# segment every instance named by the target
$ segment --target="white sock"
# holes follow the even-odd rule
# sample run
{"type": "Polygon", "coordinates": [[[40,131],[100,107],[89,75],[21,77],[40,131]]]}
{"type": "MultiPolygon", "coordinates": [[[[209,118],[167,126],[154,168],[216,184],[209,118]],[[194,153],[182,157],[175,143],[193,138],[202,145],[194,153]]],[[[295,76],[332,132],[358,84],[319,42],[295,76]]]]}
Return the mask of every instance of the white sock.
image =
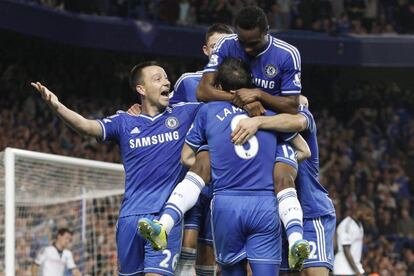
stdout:
{"type": "Polygon", "coordinates": [[[184,276],[194,276],[195,274],[195,269],[196,255],[197,251],[193,248],[183,247],[181,252],[179,261],[178,262],[177,267],[175,271],[175,275],[184,276]]]}
{"type": "Polygon", "coordinates": [[[199,276],[215,276],[216,274],[216,266],[210,266],[196,265],[196,275],[199,276]]]}
{"type": "Polygon", "coordinates": [[[184,214],[196,204],[198,198],[201,191],[205,184],[202,178],[193,172],[188,172],[182,182],[181,182],[176,186],[165,205],[163,213],[160,219],[160,223],[164,226],[168,235],[171,230],[173,226],[182,220],[184,214]]]}
{"type": "Polygon", "coordinates": [[[289,248],[297,241],[303,238],[303,214],[301,206],[297,197],[296,189],[292,188],[288,188],[281,191],[277,194],[277,198],[279,203],[279,215],[282,222],[285,228],[289,243],[289,248]]]}

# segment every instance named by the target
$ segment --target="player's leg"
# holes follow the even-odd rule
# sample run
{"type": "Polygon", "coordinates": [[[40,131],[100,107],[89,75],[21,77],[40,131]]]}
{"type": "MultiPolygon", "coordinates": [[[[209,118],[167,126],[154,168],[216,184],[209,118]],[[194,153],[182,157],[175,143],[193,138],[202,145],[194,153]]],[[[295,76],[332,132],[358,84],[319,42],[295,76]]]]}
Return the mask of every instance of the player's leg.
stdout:
{"type": "Polygon", "coordinates": [[[309,256],[309,245],[306,240],[303,239],[303,213],[297,195],[294,182],[297,174],[297,162],[294,154],[294,150],[287,144],[280,144],[278,147],[277,157],[274,172],[274,179],[275,189],[279,203],[279,215],[285,228],[289,244],[289,267],[297,269],[302,269],[303,261],[309,256]]]}
{"type": "MultiPolygon", "coordinates": [[[[185,228],[182,251],[180,256],[180,260],[177,268],[176,275],[180,275],[184,276],[189,275],[194,275],[194,268],[198,254],[206,255],[197,251],[198,239],[199,231],[200,227],[203,227],[205,214],[204,210],[205,208],[205,203],[202,196],[200,196],[196,204],[185,216],[185,228]]],[[[202,150],[197,153],[195,164],[190,169],[190,171],[202,177],[205,182],[210,180],[210,160],[208,151],[202,150]]],[[[199,267],[200,272],[208,272],[210,267],[206,264],[210,259],[206,259],[206,261],[202,263],[203,267],[199,267]]],[[[210,274],[201,274],[205,276],[210,274]]],[[[213,259],[214,261],[214,254],[213,259]]]]}
{"type": "Polygon", "coordinates": [[[198,246],[197,252],[196,271],[196,275],[208,276],[212,276],[216,274],[216,264],[214,254],[214,249],[212,245],[213,244],[199,243],[198,246]]]}
{"type": "Polygon", "coordinates": [[[185,177],[184,180],[177,185],[166,203],[162,214],[159,221],[150,221],[147,219],[143,219],[139,221],[139,230],[142,235],[154,245],[152,246],[158,250],[165,248],[166,244],[166,237],[174,226],[182,220],[185,213],[193,207],[197,201],[201,191],[205,186],[206,181],[210,182],[210,161],[208,152],[202,151],[197,154],[195,163],[185,177]]]}
{"type": "Polygon", "coordinates": [[[118,270],[120,275],[138,275],[144,271],[144,265],[145,249],[144,249],[146,242],[137,232],[136,225],[138,220],[140,216],[129,216],[119,218],[117,223],[116,230],[116,238],[118,258],[118,270]]]}
{"type": "Polygon", "coordinates": [[[184,231],[183,244],[175,275],[180,276],[191,276],[195,275],[195,266],[197,255],[197,244],[198,230],[194,229],[185,229],[184,231]]]}
{"type": "Polygon", "coordinates": [[[281,234],[282,240],[282,261],[280,267],[280,271],[279,275],[282,276],[299,276],[300,274],[300,272],[298,271],[294,271],[290,270],[289,265],[288,259],[289,253],[289,245],[287,239],[286,232],[283,226],[282,228],[281,234]]]}
{"type": "MultiPolygon", "coordinates": [[[[168,244],[166,248],[162,250],[158,251],[154,250],[150,243],[148,241],[145,245],[145,253],[144,272],[146,275],[149,274],[174,276],[174,272],[176,268],[180,253],[182,244],[183,227],[183,223],[179,223],[173,227],[168,236],[168,244]]],[[[151,220],[160,218],[158,216],[145,216],[151,220]]]]}
{"type": "MultiPolygon", "coordinates": [[[[246,268],[246,260],[244,260],[232,265],[221,265],[221,275],[224,276],[245,276],[247,275],[246,268]]],[[[256,274],[259,275],[261,274],[256,274]]]]}
{"type": "Polygon", "coordinates": [[[245,199],[246,206],[251,206],[249,209],[245,208],[244,212],[246,215],[246,230],[249,234],[246,244],[246,249],[247,259],[251,268],[253,275],[273,276],[278,275],[281,258],[281,225],[278,214],[277,199],[272,195],[264,196],[251,196],[250,199],[245,199]]]}
{"type": "Polygon", "coordinates": [[[256,263],[251,262],[250,265],[252,270],[252,274],[254,275],[273,276],[278,276],[279,274],[279,265],[277,264],[256,263]]]}
{"type": "Polygon", "coordinates": [[[329,276],[329,269],[325,267],[311,267],[306,269],[305,269],[299,274],[302,276],[329,276]]]}
{"type": "Polygon", "coordinates": [[[201,216],[200,197],[197,204],[185,214],[184,221],[184,230],[183,245],[176,271],[175,272],[176,275],[183,276],[189,275],[191,276],[195,275],[195,265],[197,254],[197,240],[200,226],[201,222],[201,216]]]}
{"type": "Polygon", "coordinates": [[[301,274],[305,276],[329,276],[329,271],[333,269],[334,249],[333,241],[335,233],[336,219],[334,213],[316,218],[304,219],[304,238],[309,241],[311,251],[309,257],[304,263],[304,269],[301,274]]]}
{"type": "Polygon", "coordinates": [[[216,265],[214,253],[212,233],[211,224],[211,212],[210,208],[212,193],[212,187],[209,186],[210,191],[206,191],[206,195],[201,195],[199,199],[201,214],[200,228],[199,232],[196,268],[197,275],[213,276],[216,272],[216,265]]]}
{"type": "Polygon", "coordinates": [[[215,195],[212,201],[211,206],[212,220],[211,218],[212,228],[212,233],[214,241],[214,247],[216,259],[221,267],[221,275],[231,275],[230,272],[246,274],[245,265],[241,265],[241,267],[233,267],[233,265],[237,264],[246,258],[246,236],[244,226],[244,214],[242,206],[244,204],[246,196],[215,195]]]}

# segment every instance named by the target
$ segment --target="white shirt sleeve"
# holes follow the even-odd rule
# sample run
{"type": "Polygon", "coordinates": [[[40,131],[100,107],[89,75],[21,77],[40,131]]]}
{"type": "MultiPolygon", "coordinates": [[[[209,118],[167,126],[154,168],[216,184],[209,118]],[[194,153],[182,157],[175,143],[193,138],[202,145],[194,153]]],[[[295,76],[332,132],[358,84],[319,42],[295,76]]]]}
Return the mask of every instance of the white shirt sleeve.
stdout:
{"type": "Polygon", "coordinates": [[[338,235],[341,237],[338,240],[341,246],[346,245],[351,245],[353,241],[352,235],[353,237],[352,230],[352,224],[350,220],[347,220],[343,226],[342,228],[341,226],[339,233],[338,231],[338,235]]]}
{"type": "Polygon", "coordinates": [[[45,260],[46,254],[46,248],[42,248],[38,253],[34,262],[36,263],[34,264],[40,265],[38,266],[42,265],[45,260]]]}
{"type": "Polygon", "coordinates": [[[66,267],[70,270],[74,269],[75,267],[76,269],[76,265],[73,258],[72,252],[68,250],[67,253],[68,253],[67,256],[68,256],[66,262],[66,267]]]}

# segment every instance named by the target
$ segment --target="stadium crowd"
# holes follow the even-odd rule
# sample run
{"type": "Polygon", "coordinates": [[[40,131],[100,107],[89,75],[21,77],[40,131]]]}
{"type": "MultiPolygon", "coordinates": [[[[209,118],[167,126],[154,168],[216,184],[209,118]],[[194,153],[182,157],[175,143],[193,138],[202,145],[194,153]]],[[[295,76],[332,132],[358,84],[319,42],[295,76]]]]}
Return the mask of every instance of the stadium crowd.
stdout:
{"type": "Polygon", "coordinates": [[[21,0],[21,2],[32,2],[65,10],[80,13],[110,16],[128,17],[143,20],[151,20],[161,23],[181,25],[185,26],[206,25],[216,22],[232,24],[237,13],[241,8],[247,5],[257,5],[267,11],[271,29],[282,30],[307,30],[332,34],[382,34],[386,35],[400,33],[414,33],[414,22],[412,18],[414,14],[414,1],[410,0],[392,1],[366,0],[297,0],[293,1],[285,0],[154,0],[121,0],[117,1],[45,0],[21,0]]]}
{"type": "MultiPolygon", "coordinates": [[[[316,116],[320,152],[321,182],[328,190],[335,203],[338,223],[357,208],[356,200],[363,200],[375,207],[375,223],[365,228],[363,263],[366,272],[384,275],[406,275],[414,272],[414,226],[412,192],[414,171],[408,169],[414,167],[414,93],[391,82],[377,83],[365,82],[346,90],[336,90],[326,102],[320,102],[310,96],[310,107],[316,116]]],[[[36,42],[29,45],[17,40],[10,48],[17,47],[20,51],[0,52],[0,84],[2,96],[0,103],[0,150],[11,147],[112,162],[121,162],[115,145],[99,143],[93,139],[82,138],[62,124],[60,120],[54,117],[28,84],[35,79],[43,82],[60,96],[63,102],[88,118],[99,118],[130,106],[135,100],[128,88],[127,77],[129,69],[142,58],[107,54],[95,54],[80,49],[66,48],[38,50],[36,42]]],[[[91,240],[89,247],[82,244],[81,237],[80,202],[51,205],[46,208],[30,208],[21,208],[16,217],[18,228],[30,227],[36,230],[30,233],[17,230],[16,234],[22,238],[17,240],[17,275],[29,275],[33,252],[50,241],[53,230],[59,227],[68,227],[75,231],[73,246],[75,260],[85,275],[113,275],[116,268],[116,258],[114,226],[117,219],[117,209],[109,206],[119,206],[120,196],[90,201],[87,240],[91,240]]],[[[175,60],[170,69],[170,77],[173,84],[181,73],[202,67],[203,61],[196,65],[175,60]]],[[[305,96],[313,84],[309,81],[304,89],[305,96]]],[[[58,3],[55,1],[42,1],[43,3],[58,3]]]]}

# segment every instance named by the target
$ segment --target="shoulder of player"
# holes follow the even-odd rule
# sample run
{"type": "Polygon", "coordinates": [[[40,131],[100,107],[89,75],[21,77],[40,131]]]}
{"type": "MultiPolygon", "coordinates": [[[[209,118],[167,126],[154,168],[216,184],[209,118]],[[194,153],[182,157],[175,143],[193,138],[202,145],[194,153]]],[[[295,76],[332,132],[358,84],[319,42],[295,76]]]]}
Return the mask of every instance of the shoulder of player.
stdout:
{"type": "Polygon", "coordinates": [[[219,51],[222,47],[226,47],[223,45],[229,46],[227,45],[232,45],[234,43],[238,40],[237,34],[233,34],[231,35],[225,36],[218,41],[215,47],[215,51],[219,51]]]}
{"type": "Polygon", "coordinates": [[[217,111],[221,111],[225,109],[227,109],[232,110],[238,108],[229,102],[221,101],[212,101],[214,102],[205,103],[201,109],[202,110],[204,110],[204,112],[212,113],[216,113],[217,111]]]}
{"type": "Polygon", "coordinates": [[[298,114],[301,114],[299,115],[304,116],[307,121],[307,130],[313,131],[315,126],[315,123],[313,115],[307,107],[303,105],[300,105],[299,107],[298,114]]]}
{"type": "Polygon", "coordinates": [[[177,103],[172,105],[168,107],[170,109],[169,112],[176,112],[184,110],[190,110],[188,109],[194,110],[192,109],[198,108],[203,104],[199,102],[179,102],[177,103]]]}
{"type": "MultiPolygon", "coordinates": [[[[357,223],[353,218],[349,216],[344,219],[343,220],[340,224],[342,224],[341,229],[342,227],[343,231],[348,232],[352,230],[350,229],[358,229],[359,227],[357,223]]],[[[339,224],[338,227],[339,229],[339,224]]]]}
{"type": "Polygon", "coordinates": [[[273,49],[277,49],[278,53],[284,53],[286,59],[288,58],[292,58],[292,61],[293,59],[295,65],[298,64],[300,65],[301,59],[299,51],[296,47],[282,40],[278,39],[275,38],[271,36],[273,49]]]}
{"type": "Polygon", "coordinates": [[[69,256],[72,256],[72,252],[68,249],[64,249],[62,254],[69,256]]]}
{"type": "Polygon", "coordinates": [[[188,81],[200,78],[202,77],[203,71],[198,71],[196,72],[189,72],[182,74],[176,82],[174,86],[174,90],[178,90],[179,86],[187,81],[188,81]]]}
{"type": "Polygon", "coordinates": [[[39,250],[39,254],[43,254],[47,252],[50,252],[51,250],[55,250],[54,246],[53,245],[49,245],[44,247],[43,247],[39,250]]]}

